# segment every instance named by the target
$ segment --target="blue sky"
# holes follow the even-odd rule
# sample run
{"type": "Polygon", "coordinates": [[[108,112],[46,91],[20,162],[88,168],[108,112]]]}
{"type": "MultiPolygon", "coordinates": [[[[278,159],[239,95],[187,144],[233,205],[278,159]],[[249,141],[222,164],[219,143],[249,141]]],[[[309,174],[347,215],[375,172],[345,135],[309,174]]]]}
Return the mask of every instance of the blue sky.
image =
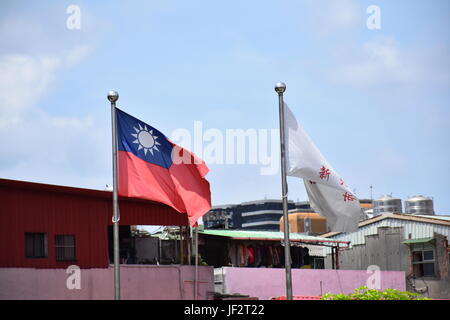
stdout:
{"type": "MultiPolygon", "coordinates": [[[[2,1],[0,5],[0,158],[0,177],[99,189],[112,184],[110,110],[106,95],[111,88],[120,92],[119,107],[170,136],[175,129],[183,128],[193,131],[194,121],[202,121],[204,129],[278,129],[278,105],[273,86],[279,80],[288,84],[285,100],[328,160],[360,198],[369,198],[372,184],[374,198],[389,193],[403,199],[418,193],[434,197],[436,214],[450,214],[450,163],[449,159],[450,115],[450,2],[446,0],[420,1],[342,0],[286,1],[78,1],[2,1]],[[368,5],[377,5],[381,10],[381,30],[369,30],[366,26],[368,5]],[[81,9],[81,29],[67,29],[67,6],[74,4],[81,9]]],[[[270,198],[281,198],[280,175],[263,176],[258,165],[227,165],[211,164],[209,177],[214,205],[270,198]]],[[[288,177],[290,200],[307,200],[304,188],[300,180],[288,177]]]]}

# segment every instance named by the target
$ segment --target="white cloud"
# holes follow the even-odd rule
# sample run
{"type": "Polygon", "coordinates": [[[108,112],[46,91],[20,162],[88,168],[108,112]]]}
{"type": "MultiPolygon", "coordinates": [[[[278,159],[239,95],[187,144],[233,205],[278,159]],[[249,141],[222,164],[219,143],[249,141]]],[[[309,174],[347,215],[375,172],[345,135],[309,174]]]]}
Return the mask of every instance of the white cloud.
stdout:
{"type": "Polygon", "coordinates": [[[93,48],[88,45],[79,45],[67,50],[64,54],[42,55],[20,54],[15,53],[0,55],[0,128],[3,127],[20,123],[23,116],[30,108],[34,108],[43,96],[50,91],[57,78],[58,73],[79,63],[91,54],[93,48]]]}
{"type": "Polygon", "coordinates": [[[45,94],[49,92],[59,73],[82,62],[86,58],[94,51],[92,45],[81,44],[59,53],[45,55],[37,54],[27,54],[9,53],[0,55],[0,128],[6,126],[19,123],[23,115],[29,108],[33,108],[45,94]]]}
{"type": "Polygon", "coordinates": [[[109,168],[104,164],[109,164],[110,150],[110,144],[109,131],[91,116],[81,117],[75,117],[51,116],[37,108],[32,108],[23,116],[21,123],[5,128],[0,128],[0,134],[2,138],[0,145],[0,176],[6,178],[27,180],[63,184],[95,187],[101,186],[109,181],[109,168]]]}
{"type": "Polygon", "coordinates": [[[47,182],[52,183],[93,187],[103,185],[109,181],[109,169],[105,164],[109,164],[110,149],[108,131],[90,115],[78,116],[67,116],[62,112],[61,114],[47,113],[42,103],[43,98],[57,88],[58,81],[61,73],[69,71],[87,59],[94,52],[94,46],[82,36],[77,36],[67,42],[63,41],[65,29],[52,30],[54,24],[39,20],[26,19],[19,17],[10,18],[0,23],[0,35],[12,40],[10,47],[0,46],[0,135],[2,139],[0,146],[0,176],[5,178],[47,182]]]}
{"type": "Polygon", "coordinates": [[[442,83],[448,81],[448,76],[442,66],[448,63],[446,59],[441,59],[434,51],[426,52],[420,49],[414,50],[408,50],[401,47],[394,37],[380,37],[364,43],[359,47],[347,47],[336,49],[336,65],[330,69],[328,75],[329,79],[335,83],[362,89],[385,88],[408,86],[423,83],[428,83],[437,81],[442,83]]]}
{"type": "Polygon", "coordinates": [[[26,110],[34,105],[45,93],[54,79],[56,71],[60,68],[61,62],[59,58],[47,56],[35,56],[19,54],[7,54],[0,57],[0,127],[17,124],[20,120],[26,110]]]}
{"type": "MultiPolygon", "coordinates": [[[[92,116],[70,117],[62,115],[49,114],[42,109],[41,99],[51,91],[58,79],[59,73],[68,68],[85,56],[87,51],[76,48],[63,55],[41,56],[37,55],[11,54],[0,56],[0,134],[2,138],[0,145],[0,176],[13,179],[19,179],[73,185],[86,185],[94,177],[98,177],[97,173],[103,171],[105,156],[109,152],[104,147],[104,141],[110,141],[92,116]]],[[[94,179],[93,183],[100,183],[94,179]]]]}
{"type": "Polygon", "coordinates": [[[3,40],[0,44],[0,128],[10,125],[19,124],[24,114],[37,106],[39,102],[52,88],[57,81],[59,73],[66,71],[80,63],[93,53],[94,49],[92,34],[93,26],[83,25],[83,31],[69,33],[65,25],[61,23],[61,18],[66,16],[65,11],[61,11],[61,16],[55,15],[53,9],[37,14],[22,12],[19,5],[15,14],[7,14],[0,22],[0,36],[3,40]]]}
{"type": "Polygon", "coordinates": [[[331,78],[335,81],[347,85],[358,87],[370,87],[388,83],[398,83],[410,80],[412,70],[402,58],[394,38],[382,38],[384,39],[364,43],[361,48],[354,51],[349,50],[350,48],[345,49],[338,58],[337,66],[332,71],[331,78]]]}
{"type": "Polygon", "coordinates": [[[66,64],[69,66],[75,65],[79,63],[93,53],[94,49],[93,45],[82,44],[81,45],[77,45],[72,48],[66,53],[65,60],[66,64]]]}

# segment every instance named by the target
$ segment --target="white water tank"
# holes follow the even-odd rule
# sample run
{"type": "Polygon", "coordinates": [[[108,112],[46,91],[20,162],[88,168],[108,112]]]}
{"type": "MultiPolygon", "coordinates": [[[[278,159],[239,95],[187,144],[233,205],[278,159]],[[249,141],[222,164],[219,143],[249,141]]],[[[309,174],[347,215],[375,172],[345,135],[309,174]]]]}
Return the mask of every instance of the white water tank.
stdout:
{"type": "Polygon", "coordinates": [[[401,213],[402,211],[402,203],[401,199],[392,197],[393,196],[388,195],[384,195],[384,196],[378,199],[373,201],[373,216],[376,216],[387,213],[401,213]]]}
{"type": "Polygon", "coordinates": [[[433,200],[432,198],[420,195],[419,195],[408,198],[405,202],[405,213],[409,214],[420,215],[434,215],[433,200]]]}

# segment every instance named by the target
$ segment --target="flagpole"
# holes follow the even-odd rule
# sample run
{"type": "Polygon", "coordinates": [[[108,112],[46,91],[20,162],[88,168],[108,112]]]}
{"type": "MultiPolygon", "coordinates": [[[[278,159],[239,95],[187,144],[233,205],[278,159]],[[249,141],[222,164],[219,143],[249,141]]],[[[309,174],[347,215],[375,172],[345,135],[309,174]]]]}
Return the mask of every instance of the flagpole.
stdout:
{"type": "Polygon", "coordinates": [[[285,261],[286,283],[286,292],[287,300],[292,300],[292,285],[291,264],[290,249],[289,232],[288,207],[288,191],[286,177],[286,167],[285,142],[284,119],[284,109],[283,94],[286,89],[286,85],[281,82],[275,85],[275,90],[278,94],[279,106],[280,135],[281,168],[282,188],[283,219],[284,225],[284,239],[285,261]]]}
{"type": "Polygon", "coordinates": [[[118,188],[117,177],[117,141],[116,118],[116,102],[119,97],[118,93],[115,91],[109,91],[107,97],[111,104],[112,133],[112,146],[113,180],[113,234],[114,256],[114,293],[115,300],[120,300],[120,272],[119,239],[119,225],[118,202],[118,196],[117,192],[118,188]]]}
{"type": "Polygon", "coordinates": [[[195,229],[195,269],[194,294],[194,300],[197,300],[198,292],[198,251],[198,224],[197,227],[195,229]]]}

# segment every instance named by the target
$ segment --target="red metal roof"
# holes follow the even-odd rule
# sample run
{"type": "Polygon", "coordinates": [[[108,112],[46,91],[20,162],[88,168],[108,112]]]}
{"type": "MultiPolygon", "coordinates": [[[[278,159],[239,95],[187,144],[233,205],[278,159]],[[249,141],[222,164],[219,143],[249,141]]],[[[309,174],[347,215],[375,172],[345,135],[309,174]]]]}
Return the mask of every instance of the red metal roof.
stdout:
{"type": "MultiPolygon", "coordinates": [[[[186,214],[180,213],[165,204],[160,203],[143,199],[124,197],[119,197],[119,205],[121,214],[121,218],[126,220],[128,225],[178,225],[187,226],[188,222],[186,214]],[[165,216],[159,216],[154,213],[159,213],[165,216]],[[128,213],[129,215],[123,214],[128,213]]],[[[73,196],[86,199],[93,198],[107,200],[107,204],[112,207],[112,191],[90,189],[57,185],[46,184],[33,182],[4,179],[0,179],[0,188],[6,188],[10,190],[14,189],[19,190],[25,190],[39,192],[45,192],[55,194],[64,194],[67,196],[73,196]]]]}

